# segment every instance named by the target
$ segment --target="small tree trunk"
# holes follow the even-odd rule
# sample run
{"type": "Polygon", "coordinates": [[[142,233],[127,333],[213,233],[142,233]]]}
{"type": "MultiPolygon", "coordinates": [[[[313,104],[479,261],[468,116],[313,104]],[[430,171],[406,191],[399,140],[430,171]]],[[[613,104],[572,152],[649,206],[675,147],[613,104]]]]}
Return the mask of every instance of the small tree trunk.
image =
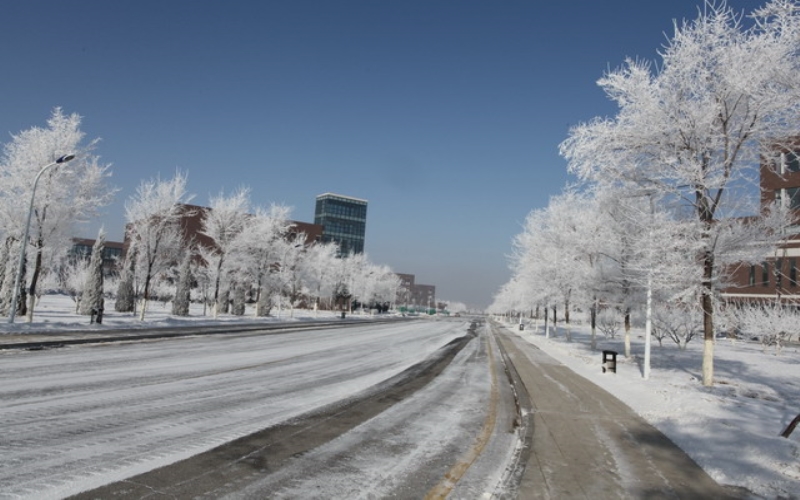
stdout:
{"type": "Polygon", "coordinates": [[[553,322],[552,320],[554,332],[554,337],[558,337],[557,317],[557,306],[554,305],[552,308],[553,312],[553,322]]]}
{"type": "Polygon", "coordinates": [[[181,263],[179,271],[179,276],[174,299],[173,300],[172,315],[184,317],[189,315],[191,284],[191,252],[187,251],[181,263]]]}
{"type": "Polygon", "coordinates": [[[549,338],[550,331],[549,328],[549,321],[548,323],[549,315],[549,311],[547,307],[545,307],[544,310],[545,331],[546,338],[550,339],[549,338]]]}
{"type": "Polygon", "coordinates": [[[713,320],[713,305],[711,293],[711,281],[713,269],[713,257],[707,254],[704,269],[704,292],[701,298],[701,305],[703,313],[704,346],[702,366],[703,378],[703,385],[708,387],[713,386],[714,372],[714,343],[713,320]]]}
{"type": "Polygon", "coordinates": [[[596,350],[596,330],[597,308],[597,302],[598,302],[596,297],[594,297],[590,311],[591,329],[591,349],[596,350]]]}
{"type": "Polygon", "coordinates": [[[233,300],[233,307],[231,311],[233,315],[242,316],[245,312],[245,287],[242,285],[237,283],[234,287],[233,300]]]}
{"type": "Polygon", "coordinates": [[[780,435],[782,437],[788,438],[798,424],[800,424],[800,414],[798,414],[791,422],[787,427],[780,435]]]}
{"type": "Polygon", "coordinates": [[[144,321],[149,297],[149,293],[151,278],[151,269],[148,269],[143,289],[143,293],[141,303],[140,315],[139,320],[144,321]]]}
{"type": "Polygon", "coordinates": [[[36,288],[39,277],[41,273],[42,263],[42,243],[40,238],[37,248],[33,274],[31,280],[29,296],[28,298],[29,302],[27,313],[27,322],[32,324],[36,299],[36,288]]]}
{"type": "Polygon", "coordinates": [[[631,316],[630,309],[626,309],[624,319],[624,328],[625,332],[624,337],[624,354],[626,358],[630,358],[631,354],[631,339],[630,335],[631,327],[631,316]]]}

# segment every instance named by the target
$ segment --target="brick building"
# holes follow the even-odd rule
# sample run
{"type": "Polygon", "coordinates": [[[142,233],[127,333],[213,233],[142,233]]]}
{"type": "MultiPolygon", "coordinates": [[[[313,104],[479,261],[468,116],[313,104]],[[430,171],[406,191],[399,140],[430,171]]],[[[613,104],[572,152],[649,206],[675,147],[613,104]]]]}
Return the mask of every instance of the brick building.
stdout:
{"type": "Polygon", "coordinates": [[[415,283],[415,275],[411,274],[395,273],[400,278],[401,284],[396,301],[396,307],[403,307],[412,310],[436,309],[435,290],[435,285],[419,284],[415,283]]]}
{"type": "MultiPolygon", "coordinates": [[[[733,278],[735,285],[722,291],[722,297],[732,301],[772,300],[779,299],[784,302],[800,302],[800,287],[798,287],[798,265],[800,265],[800,225],[794,225],[786,230],[785,234],[773,255],[758,265],[741,265],[735,270],[733,278]]],[[[774,146],[767,157],[763,158],[760,168],[761,207],[775,202],[800,215],[800,138],[785,145],[774,146]]]]}
{"type": "MultiPolygon", "coordinates": [[[[205,214],[210,208],[201,206],[184,204],[180,208],[185,215],[179,220],[185,242],[195,240],[198,245],[210,248],[214,246],[213,240],[202,233],[202,220],[205,214]]],[[[120,242],[106,241],[105,246],[103,264],[106,276],[117,272],[117,262],[123,259],[128,246],[126,230],[126,242],[120,242]]],[[[297,221],[289,221],[291,225],[286,236],[291,242],[300,234],[305,234],[305,244],[309,245],[322,239],[323,229],[321,225],[297,221]]],[[[79,239],[75,238],[71,252],[74,257],[89,258],[95,239],[79,239]]]]}

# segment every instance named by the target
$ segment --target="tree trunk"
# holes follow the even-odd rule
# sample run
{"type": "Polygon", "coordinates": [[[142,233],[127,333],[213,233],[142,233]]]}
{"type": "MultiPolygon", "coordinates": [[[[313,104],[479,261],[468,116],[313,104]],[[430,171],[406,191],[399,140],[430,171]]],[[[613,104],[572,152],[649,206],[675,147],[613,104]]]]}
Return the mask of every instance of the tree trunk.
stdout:
{"type": "Polygon", "coordinates": [[[631,313],[629,308],[625,310],[624,323],[624,328],[625,332],[624,337],[624,354],[626,358],[630,358],[631,354],[631,339],[630,335],[631,327],[631,313]]]}
{"type": "Polygon", "coordinates": [[[780,435],[781,437],[788,438],[795,428],[800,422],[800,414],[798,414],[787,427],[780,435]]]}
{"type": "Polygon", "coordinates": [[[41,273],[42,263],[42,247],[43,243],[40,238],[37,243],[36,255],[34,263],[34,269],[31,280],[29,296],[28,298],[29,302],[27,313],[27,322],[32,324],[36,297],[36,286],[41,273]]]}
{"type": "Polygon", "coordinates": [[[219,302],[220,298],[221,267],[222,268],[224,256],[220,256],[217,267],[216,272],[215,284],[214,291],[214,311],[213,316],[215,319],[218,317],[220,306],[219,302]]]}
{"type": "MultiPolygon", "coordinates": [[[[17,307],[16,316],[19,317],[26,315],[27,311],[27,289],[26,285],[27,281],[26,277],[27,273],[27,259],[23,259],[22,265],[22,269],[20,272],[21,279],[19,285],[17,307]]],[[[11,303],[12,299],[10,297],[8,306],[10,315],[11,303]]],[[[12,280],[11,288],[13,295],[14,280],[12,280]]]]}
{"type": "Polygon", "coordinates": [[[549,316],[549,312],[547,307],[545,306],[544,310],[544,314],[545,330],[546,338],[549,338],[549,333],[550,333],[548,320],[549,316]]]}
{"type": "Polygon", "coordinates": [[[713,316],[712,280],[714,260],[711,254],[707,253],[704,257],[703,293],[701,297],[701,306],[703,314],[704,345],[702,367],[704,386],[713,386],[714,372],[714,339],[713,316]]]}
{"type": "Polygon", "coordinates": [[[244,285],[238,283],[234,285],[232,314],[238,316],[244,315],[246,306],[246,291],[244,285]]]}
{"type": "Polygon", "coordinates": [[[135,292],[134,288],[135,268],[135,263],[136,257],[134,249],[131,249],[129,255],[127,255],[124,269],[119,283],[115,305],[116,312],[134,312],[135,304],[135,292]]]}
{"type": "Polygon", "coordinates": [[[590,311],[591,329],[591,349],[596,351],[596,329],[597,307],[597,297],[594,297],[590,311]]]}
{"type": "Polygon", "coordinates": [[[149,299],[149,295],[150,285],[152,277],[152,262],[148,262],[148,266],[143,290],[141,310],[140,313],[140,321],[144,321],[146,312],[147,304],[149,299]]]}

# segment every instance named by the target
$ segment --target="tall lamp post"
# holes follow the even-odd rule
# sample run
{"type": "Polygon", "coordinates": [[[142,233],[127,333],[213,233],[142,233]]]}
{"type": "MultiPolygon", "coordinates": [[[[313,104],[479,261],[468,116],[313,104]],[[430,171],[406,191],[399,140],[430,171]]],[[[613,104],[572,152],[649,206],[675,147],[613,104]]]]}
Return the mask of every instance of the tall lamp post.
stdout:
{"type": "Polygon", "coordinates": [[[28,241],[36,188],[41,175],[47,170],[52,167],[69,161],[75,158],[75,154],[68,154],[60,157],[53,162],[42,167],[36,176],[33,184],[24,236],[21,243],[20,256],[14,285],[12,299],[11,308],[9,318],[9,323],[14,323],[18,303],[20,286],[25,259],[26,249],[28,241]]]}

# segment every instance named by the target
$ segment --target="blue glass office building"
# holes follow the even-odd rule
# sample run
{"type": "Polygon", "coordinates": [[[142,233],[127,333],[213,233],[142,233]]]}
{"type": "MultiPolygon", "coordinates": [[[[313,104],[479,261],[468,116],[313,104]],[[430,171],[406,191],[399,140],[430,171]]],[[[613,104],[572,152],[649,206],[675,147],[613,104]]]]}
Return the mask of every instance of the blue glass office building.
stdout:
{"type": "Polygon", "coordinates": [[[339,255],[344,256],[353,253],[364,253],[364,247],[367,211],[367,200],[330,193],[317,195],[316,200],[314,223],[323,226],[322,242],[334,241],[339,245],[339,255]]]}

